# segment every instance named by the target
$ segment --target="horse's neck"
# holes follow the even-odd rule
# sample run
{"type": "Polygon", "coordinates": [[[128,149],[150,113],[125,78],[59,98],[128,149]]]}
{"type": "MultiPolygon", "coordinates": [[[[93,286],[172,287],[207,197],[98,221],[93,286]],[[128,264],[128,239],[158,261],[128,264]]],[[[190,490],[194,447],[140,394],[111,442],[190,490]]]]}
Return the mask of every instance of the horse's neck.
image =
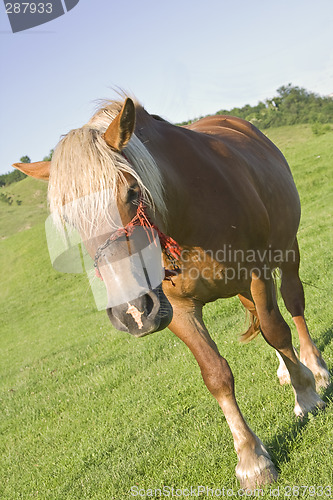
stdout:
{"type": "Polygon", "coordinates": [[[193,219],[192,211],[195,204],[195,194],[191,185],[191,156],[193,153],[186,139],[183,135],[184,130],[160,119],[155,118],[148,114],[143,108],[138,108],[137,117],[136,134],[146,147],[155,160],[164,180],[165,199],[168,211],[167,218],[167,230],[176,235],[186,233],[190,227],[190,220],[193,219]]]}

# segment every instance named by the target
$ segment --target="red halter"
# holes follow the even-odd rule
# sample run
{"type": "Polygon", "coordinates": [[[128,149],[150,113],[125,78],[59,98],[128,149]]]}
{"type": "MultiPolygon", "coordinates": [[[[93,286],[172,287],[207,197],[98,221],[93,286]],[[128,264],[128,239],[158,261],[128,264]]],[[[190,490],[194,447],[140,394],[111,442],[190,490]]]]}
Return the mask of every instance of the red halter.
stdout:
{"type": "Polygon", "coordinates": [[[142,199],[140,199],[136,214],[132,220],[123,228],[126,234],[131,234],[131,228],[136,226],[140,226],[149,228],[154,229],[157,233],[159,237],[162,249],[164,250],[166,254],[176,260],[179,260],[181,255],[181,248],[177,242],[171,237],[166,235],[162,232],[159,229],[155,224],[151,222],[146,212],[147,208],[142,199]]]}
{"type": "Polygon", "coordinates": [[[130,222],[124,227],[119,229],[108,238],[97,250],[95,257],[96,276],[102,279],[101,275],[98,268],[98,260],[102,251],[113,241],[114,241],[119,237],[123,235],[130,236],[136,226],[140,226],[152,230],[152,229],[156,231],[159,237],[161,246],[167,257],[171,261],[173,266],[173,270],[165,269],[165,279],[171,280],[171,276],[179,274],[180,270],[175,261],[179,261],[181,254],[181,246],[171,237],[166,235],[162,232],[159,229],[150,219],[146,211],[147,209],[142,198],[140,198],[136,214],[130,222]]]}

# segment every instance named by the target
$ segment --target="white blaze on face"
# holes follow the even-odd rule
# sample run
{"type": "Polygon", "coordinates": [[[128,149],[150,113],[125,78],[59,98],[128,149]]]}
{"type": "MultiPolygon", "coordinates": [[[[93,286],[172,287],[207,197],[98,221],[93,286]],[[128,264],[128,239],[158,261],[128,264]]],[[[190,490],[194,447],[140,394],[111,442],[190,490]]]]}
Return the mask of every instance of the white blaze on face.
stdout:
{"type": "Polygon", "coordinates": [[[137,323],[139,329],[141,329],[143,328],[143,324],[141,318],[143,312],[140,312],[135,306],[131,305],[129,305],[128,309],[126,312],[126,313],[131,315],[136,323],[137,323]]]}

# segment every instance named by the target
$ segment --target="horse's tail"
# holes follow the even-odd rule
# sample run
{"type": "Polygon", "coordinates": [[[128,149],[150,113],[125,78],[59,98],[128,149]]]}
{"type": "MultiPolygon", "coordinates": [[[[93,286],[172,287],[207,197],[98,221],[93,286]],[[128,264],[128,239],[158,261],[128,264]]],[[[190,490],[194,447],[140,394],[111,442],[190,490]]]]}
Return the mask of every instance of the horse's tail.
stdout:
{"type": "Polygon", "coordinates": [[[260,332],[260,324],[259,319],[255,315],[250,312],[247,313],[250,315],[250,326],[247,331],[243,334],[241,335],[240,340],[241,343],[247,343],[254,339],[260,332]]]}

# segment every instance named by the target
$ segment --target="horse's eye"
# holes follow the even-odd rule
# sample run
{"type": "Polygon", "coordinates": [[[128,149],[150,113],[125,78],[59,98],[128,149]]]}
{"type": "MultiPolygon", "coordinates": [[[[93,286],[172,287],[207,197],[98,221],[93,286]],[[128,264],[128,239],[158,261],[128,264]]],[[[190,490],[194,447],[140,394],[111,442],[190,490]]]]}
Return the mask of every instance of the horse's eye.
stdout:
{"type": "Polygon", "coordinates": [[[135,185],[129,187],[128,191],[127,192],[127,197],[126,201],[127,203],[131,203],[135,202],[138,198],[139,194],[139,187],[136,183],[135,185]]]}

